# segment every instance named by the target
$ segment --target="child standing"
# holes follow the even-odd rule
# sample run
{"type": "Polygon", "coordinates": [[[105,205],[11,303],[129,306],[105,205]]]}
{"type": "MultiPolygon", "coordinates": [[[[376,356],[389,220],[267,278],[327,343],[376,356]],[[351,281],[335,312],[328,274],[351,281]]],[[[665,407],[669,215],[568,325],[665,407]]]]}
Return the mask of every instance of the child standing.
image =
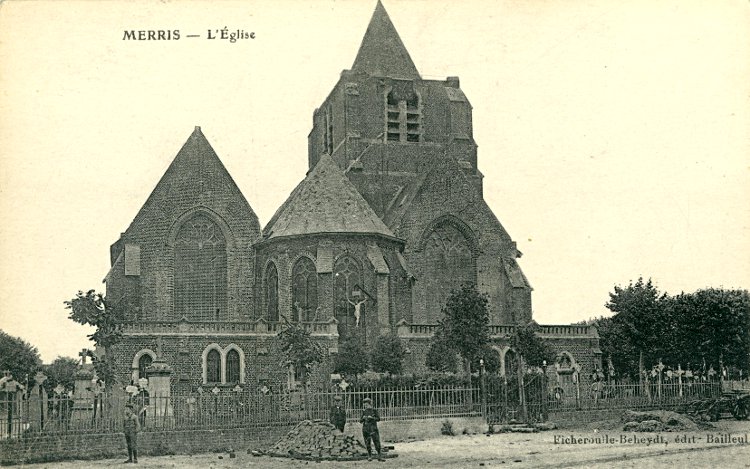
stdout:
{"type": "Polygon", "coordinates": [[[124,431],[128,452],[128,460],[124,463],[137,463],[137,434],[140,429],[140,425],[138,417],[133,413],[133,404],[126,404],[125,411],[125,416],[123,424],[124,431]]]}
{"type": "Polygon", "coordinates": [[[371,441],[373,442],[378,455],[378,459],[382,461],[381,447],[377,422],[381,419],[376,409],[373,408],[371,399],[366,397],[363,401],[364,409],[360,420],[363,426],[363,435],[368,453],[368,460],[371,460],[372,454],[371,445],[371,441]]]}
{"type": "Polygon", "coordinates": [[[339,431],[343,433],[346,422],[346,412],[342,405],[342,400],[341,396],[337,395],[334,398],[334,406],[331,407],[329,415],[329,419],[330,423],[334,425],[339,431]]]}

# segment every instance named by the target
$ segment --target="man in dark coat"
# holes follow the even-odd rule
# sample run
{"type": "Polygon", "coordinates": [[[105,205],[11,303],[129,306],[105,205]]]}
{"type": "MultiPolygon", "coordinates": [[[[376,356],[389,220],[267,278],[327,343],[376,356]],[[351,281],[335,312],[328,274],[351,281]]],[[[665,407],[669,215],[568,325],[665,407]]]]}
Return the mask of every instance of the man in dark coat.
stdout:
{"type": "Polygon", "coordinates": [[[330,423],[334,425],[337,429],[343,433],[346,422],[346,412],[342,405],[342,400],[341,396],[337,395],[334,398],[334,404],[330,410],[329,419],[330,423]]]}
{"type": "Polygon", "coordinates": [[[362,429],[366,447],[368,452],[368,460],[371,459],[372,454],[371,447],[371,441],[373,442],[378,455],[378,459],[382,459],[379,433],[377,423],[380,419],[380,417],[376,409],[372,408],[372,400],[366,397],[363,401],[364,409],[360,421],[363,425],[362,429]]]}
{"type": "Polygon", "coordinates": [[[126,404],[125,411],[125,416],[123,424],[124,431],[128,452],[128,460],[124,463],[137,463],[137,434],[140,430],[140,423],[138,418],[133,411],[133,404],[126,404]]]}

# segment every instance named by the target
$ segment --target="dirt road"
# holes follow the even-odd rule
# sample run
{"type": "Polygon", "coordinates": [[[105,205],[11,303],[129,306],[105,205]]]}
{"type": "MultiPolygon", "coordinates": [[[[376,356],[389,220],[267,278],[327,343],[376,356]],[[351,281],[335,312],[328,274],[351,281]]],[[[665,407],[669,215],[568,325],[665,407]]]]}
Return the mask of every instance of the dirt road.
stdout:
{"type": "MultiPolygon", "coordinates": [[[[317,462],[253,456],[244,452],[236,452],[236,458],[229,458],[229,454],[208,454],[185,456],[142,457],[138,467],[151,468],[224,469],[246,468],[271,469],[312,467],[321,468],[389,467],[408,468],[434,468],[438,467],[461,468],[498,467],[529,468],[672,468],[682,467],[701,468],[750,468],[750,421],[739,422],[726,420],[715,430],[680,433],[627,433],[616,431],[552,431],[533,434],[508,434],[443,437],[424,441],[396,444],[397,458],[381,462],[317,462]]],[[[86,468],[103,469],[121,465],[124,458],[116,460],[74,461],[28,465],[22,467],[61,469],[86,468]]]]}

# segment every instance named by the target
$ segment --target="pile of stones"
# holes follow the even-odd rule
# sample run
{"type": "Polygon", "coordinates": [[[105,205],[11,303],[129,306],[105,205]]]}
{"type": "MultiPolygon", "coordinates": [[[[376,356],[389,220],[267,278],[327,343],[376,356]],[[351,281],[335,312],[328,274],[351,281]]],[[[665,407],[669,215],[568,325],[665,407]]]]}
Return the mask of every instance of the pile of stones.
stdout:
{"type": "Polygon", "coordinates": [[[657,410],[644,412],[626,411],[622,414],[621,419],[624,431],[645,432],[674,432],[693,431],[708,427],[691,420],[689,417],[670,411],[657,410]]]}
{"type": "Polygon", "coordinates": [[[304,420],[297,425],[285,436],[280,439],[266,454],[272,456],[311,460],[357,460],[366,459],[368,455],[366,449],[355,437],[343,434],[327,421],[319,420],[304,420]]]}

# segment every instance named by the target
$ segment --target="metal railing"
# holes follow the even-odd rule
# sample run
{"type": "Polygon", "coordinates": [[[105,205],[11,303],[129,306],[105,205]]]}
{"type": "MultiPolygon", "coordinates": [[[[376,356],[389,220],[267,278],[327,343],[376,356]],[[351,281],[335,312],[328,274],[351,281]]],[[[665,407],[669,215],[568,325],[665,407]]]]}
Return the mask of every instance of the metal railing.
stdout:
{"type": "MultiPolygon", "coordinates": [[[[131,397],[121,394],[103,394],[93,398],[73,398],[54,396],[42,399],[28,399],[19,392],[10,399],[0,395],[0,438],[17,437],[25,434],[86,433],[120,432],[126,404],[132,404],[144,430],[175,430],[261,427],[294,424],[304,419],[327,419],[335,396],[340,396],[350,422],[360,421],[364,398],[370,398],[384,421],[479,416],[485,415],[491,421],[503,421],[520,416],[521,401],[518,386],[497,379],[488,385],[381,388],[302,392],[267,392],[227,389],[211,392],[173,395],[169,397],[131,397]]],[[[695,400],[722,395],[722,383],[717,381],[677,383],[617,384],[554,383],[548,380],[528,377],[524,389],[525,414],[529,417],[548,414],[593,410],[612,410],[679,409],[695,400]]]]}

